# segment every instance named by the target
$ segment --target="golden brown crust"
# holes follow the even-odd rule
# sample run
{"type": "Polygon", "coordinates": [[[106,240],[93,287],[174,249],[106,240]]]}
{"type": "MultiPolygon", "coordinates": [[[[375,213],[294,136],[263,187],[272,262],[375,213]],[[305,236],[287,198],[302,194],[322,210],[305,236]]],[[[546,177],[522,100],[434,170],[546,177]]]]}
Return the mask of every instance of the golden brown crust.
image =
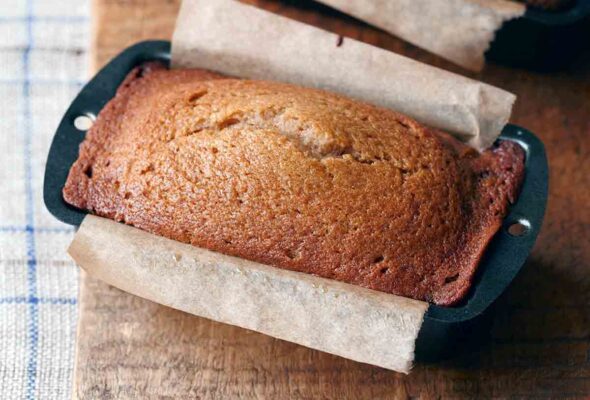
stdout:
{"type": "Polygon", "coordinates": [[[326,92],[279,83],[230,79],[202,70],[167,70],[155,64],[133,71],[101,113],[80,148],[80,156],[71,169],[64,191],[64,199],[72,205],[179,241],[287,269],[306,272],[396,294],[446,305],[456,304],[466,293],[484,248],[499,227],[510,201],[515,199],[523,174],[523,152],[516,144],[507,142],[481,155],[447,135],[428,129],[401,114],[326,92]]]}

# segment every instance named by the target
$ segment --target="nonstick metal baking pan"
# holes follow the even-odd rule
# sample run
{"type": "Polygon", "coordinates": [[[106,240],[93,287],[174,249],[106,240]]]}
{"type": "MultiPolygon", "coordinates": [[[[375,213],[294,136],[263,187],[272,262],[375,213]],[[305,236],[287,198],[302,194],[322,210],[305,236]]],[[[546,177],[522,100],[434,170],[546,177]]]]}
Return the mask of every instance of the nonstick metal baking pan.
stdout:
{"type": "MultiPolygon", "coordinates": [[[[479,267],[470,293],[461,305],[449,308],[430,305],[417,340],[416,351],[418,360],[434,360],[475,345],[485,336],[491,308],[496,299],[504,292],[521,268],[529,254],[541,227],[546,204],[548,185],[548,169],[544,146],[533,133],[513,125],[507,125],[498,140],[516,141],[526,151],[525,177],[518,200],[511,207],[502,227],[492,240],[479,267]]],[[[70,168],[77,158],[79,146],[86,133],[76,127],[74,121],[81,116],[94,117],[115,94],[118,87],[131,69],[147,61],[160,61],[169,64],[170,54],[170,43],[165,41],[145,41],[128,48],[110,62],[84,87],[66,112],[55,134],[50,150],[46,166],[44,186],[44,200],[47,208],[57,219],[73,226],[79,226],[86,213],[67,204],[62,197],[62,191],[70,168]]]]}
{"type": "Polygon", "coordinates": [[[497,33],[486,55],[488,59],[509,65],[544,71],[555,70],[567,66],[581,50],[590,48],[590,0],[576,0],[570,7],[559,11],[550,11],[529,7],[523,16],[506,22],[497,33]]]}

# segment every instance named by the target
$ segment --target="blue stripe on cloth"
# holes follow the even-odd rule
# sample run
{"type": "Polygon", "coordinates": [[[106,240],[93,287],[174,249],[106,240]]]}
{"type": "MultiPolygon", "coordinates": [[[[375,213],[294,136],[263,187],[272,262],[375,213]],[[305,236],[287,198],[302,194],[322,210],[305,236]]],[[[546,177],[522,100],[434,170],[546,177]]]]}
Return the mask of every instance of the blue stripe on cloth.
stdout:
{"type": "MultiPolygon", "coordinates": [[[[36,79],[34,80],[29,80],[29,85],[66,85],[82,87],[85,83],[84,81],[74,80],[64,80],[42,79],[36,79]]],[[[4,79],[0,78],[0,84],[11,85],[23,85],[25,80],[15,79],[4,79]]]]}
{"type": "Polygon", "coordinates": [[[23,296],[19,297],[14,297],[0,298],[0,304],[18,304],[25,303],[27,300],[27,298],[23,296]]]}
{"type": "MultiPolygon", "coordinates": [[[[25,142],[24,147],[25,174],[26,216],[27,226],[34,227],[34,208],[32,178],[32,163],[31,159],[32,147],[32,129],[30,89],[30,54],[33,43],[32,22],[32,0],[26,0],[26,22],[27,44],[23,51],[22,57],[24,78],[23,87],[24,102],[23,113],[25,142]]],[[[38,302],[30,301],[28,305],[28,339],[27,344],[28,352],[26,398],[31,400],[35,398],[37,374],[37,360],[39,327],[38,314],[38,302]]],[[[33,229],[26,230],[27,264],[27,276],[28,298],[32,299],[37,297],[37,268],[35,234],[33,229]]]]}
{"type": "Polygon", "coordinates": [[[25,232],[52,233],[74,233],[75,229],[72,227],[44,227],[22,226],[0,226],[0,232],[18,233],[25,232]]]}
{"type": "Polygon", "coordinates": [[[0,23],[23,22],[28,20],[37,22],[60,23],[85,23],[89,21],[89,17],[85,16],[0,16],[0,23]]]}
{"type": "Polygon", "coordinates": [[[77,304],[77,299],[75,298],[41,298],[37,301],[41,304],[63,305],[73,305],[77,304]]]}
{"type": "Polygon", "coordinates": [[[0,304],[21,304],[25,303],[30,304],[32,303],[37,304],[66,305],[73,305],[77,304],[77,298],[43,298],[31,297],[19,296],[17,297],[12,297],[0,298],[0,304]]]}

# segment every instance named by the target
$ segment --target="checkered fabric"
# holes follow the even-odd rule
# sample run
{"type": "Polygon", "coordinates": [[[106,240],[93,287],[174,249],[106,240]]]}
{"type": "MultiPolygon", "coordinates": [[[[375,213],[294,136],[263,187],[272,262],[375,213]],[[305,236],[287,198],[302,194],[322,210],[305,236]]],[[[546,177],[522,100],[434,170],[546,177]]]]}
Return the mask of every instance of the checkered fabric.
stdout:
{"type": "Polygon", "coordinates": [[[44,166],[53,134],[65,110],[80,89],[88,73],[87,54],[89,30],[89,0],[0,0],[0,306],[0,399],[65,399],[71,397],[77,313],[78,272],[65,250],[72,237],[73,229],[58,222],[45,209],[42,198],[44,166]]]}

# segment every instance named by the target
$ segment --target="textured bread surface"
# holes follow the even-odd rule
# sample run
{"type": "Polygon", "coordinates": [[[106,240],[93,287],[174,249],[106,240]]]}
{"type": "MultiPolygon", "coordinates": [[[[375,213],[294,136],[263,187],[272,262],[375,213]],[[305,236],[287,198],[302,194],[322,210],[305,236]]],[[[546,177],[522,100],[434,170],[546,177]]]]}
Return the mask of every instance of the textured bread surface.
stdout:
{"type": "Polygon", "coordinates": [[[74,206],[179,241],[282,268],[310,273],[386,292],[445,305],[455,304],[466,294],[485,247],[500,226],[510,203],[515,199],[524,171],[524,153],[517,144],[506,141],[481,155],[447,135],[425,127],[398,113],[323,91],[279,83],[231,79],[203,70],[168,70],[155,63],[133,70],[110,102],[104,107],[80,148],[79,159],[73,164],[63,192],[65,200],[74,206]]]}

